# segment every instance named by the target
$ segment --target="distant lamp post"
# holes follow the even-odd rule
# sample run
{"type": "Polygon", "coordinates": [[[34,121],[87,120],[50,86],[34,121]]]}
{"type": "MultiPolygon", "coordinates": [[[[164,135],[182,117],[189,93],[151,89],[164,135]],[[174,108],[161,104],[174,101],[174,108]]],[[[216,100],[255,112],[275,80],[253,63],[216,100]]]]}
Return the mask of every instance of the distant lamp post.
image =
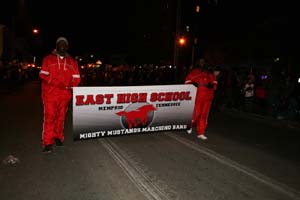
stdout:
{"type": "Polygon", "coordinates": [[[39,34],[39,29],[35,28],[32,30],[32,32],[34,35],[39,34]]]}
{"type": "MultiPolygon", "coordinates": [[[[32,31],[33,36],[33,40],[34,44],[32,45],[36,46],[38,41],[37,42],[37,38],[39,35],[39,31],[40,33],[39,29],[35,28],[33,28],[32,31]]],[[[38,47],[33,47],[33,55],[34,53],[33,58],[33,63],[36,64],[36,56],[37,50],[36,48],[38,47]]]]}
{"type": "Polygon", "coordinates": [[[186,38],[183,36],[180,37],[175,40],[176,41],[175,44],[174,60],[174,64],[172,65],[176,66],[178,65],[178,61],[179,57],[182,57],[182,55],[179,55],[180,47],[184,48],[182,47],[186,46],[186,42],[187,42],[186,38]]]}
{"type": "Polygon", "coordinates": [[[178,43],[179,41],[180,46],[184,46],[186,43],[186,39],[184,37],[180,37],[178,43]]]}

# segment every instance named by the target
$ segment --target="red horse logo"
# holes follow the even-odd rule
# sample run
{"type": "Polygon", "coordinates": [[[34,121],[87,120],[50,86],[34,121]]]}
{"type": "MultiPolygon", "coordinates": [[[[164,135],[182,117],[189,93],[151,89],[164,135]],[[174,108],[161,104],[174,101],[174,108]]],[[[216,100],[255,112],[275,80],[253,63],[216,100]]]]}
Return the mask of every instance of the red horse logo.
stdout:
{"type": "Polygon", "coordinates": [[[146,104],[148,105],[144,105],[135,110],[130,111],[126,112],[127,111],[121,111],[117,113],[116,114],[120,116],[124,116],[126,117],[126,121],[128,126],[128,128],[137,127],[138,125],[142,125],[145,126],[147,122],[148,117],[147,116],[148,112],[150,112],[156,110],[156,109],[157,108],[150,104],[146,104]]]}

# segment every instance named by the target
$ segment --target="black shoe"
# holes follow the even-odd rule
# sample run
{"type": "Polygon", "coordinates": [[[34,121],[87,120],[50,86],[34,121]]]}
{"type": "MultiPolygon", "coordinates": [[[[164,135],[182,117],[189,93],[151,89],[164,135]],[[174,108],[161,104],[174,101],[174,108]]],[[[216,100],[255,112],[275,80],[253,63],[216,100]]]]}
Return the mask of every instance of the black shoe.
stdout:
{"type": "Polygon", "coordinates": [[[60,140],[59,139],[55,139],[55,142],[56,146],[60,146],[60,147],[64,146],[63,142],[60,140]]]}
{"type": "Polygon", "coordinates": [[[52,151],[52,145],[46,145],[43,149],[43,153],[51,153],[52,151]]]}

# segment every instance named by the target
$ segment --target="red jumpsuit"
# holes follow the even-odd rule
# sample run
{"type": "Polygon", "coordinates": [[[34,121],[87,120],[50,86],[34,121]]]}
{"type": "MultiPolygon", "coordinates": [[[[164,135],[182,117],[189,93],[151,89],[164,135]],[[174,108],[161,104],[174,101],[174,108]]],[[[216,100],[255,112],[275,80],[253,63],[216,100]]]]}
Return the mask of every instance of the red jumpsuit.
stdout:
{"type": "Polygon", "coordinates": [[[217,86],[217,82],[214,73],[207,70],[202,70],[198,68],[194,68],[186,77],[185,82],[186,84],[190,84],[195,83],[197,86],[197,93],[196,95],[194,111],[192,119],[192,124],[197,126],[197,134],[199,135],[203,135],[205,131],[206,130],[208,117],[213,98],[214,98],[214,91],[216,90],[217,86]],[[207,84],[211,82],[212,86],[213,87],[209,88],[208,89],[207,84]]]}
{"type": "Polygon", "coordinates": [[[53,52],[44,58],[41,69],[39,75],[42,82],[42,98],[44,106],[44,117],[42,139],[43,146],[49,145],[53,144],[55,139],[58,139],[63,142],[64,140],[64,123],[68,105],[72,97],[71,87],[75,87],[79,85],[80,81],[80,74],[78,69],[78,65],[77,61],[70,56],[61,57],[57,55],[53,52]]]}

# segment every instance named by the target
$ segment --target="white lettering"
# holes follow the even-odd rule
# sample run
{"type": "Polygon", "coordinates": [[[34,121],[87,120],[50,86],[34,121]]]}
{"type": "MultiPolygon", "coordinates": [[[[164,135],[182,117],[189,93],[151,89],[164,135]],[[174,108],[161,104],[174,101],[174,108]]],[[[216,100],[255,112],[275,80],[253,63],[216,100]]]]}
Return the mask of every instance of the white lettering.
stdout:
{"type": "Polygon", "coordinates": [[[99,136],[103,137],[105,133],[105,131],[97,131],[99,132],[94,132],[84,133],[80,134],[79,140],[80,139],[87,139],[101,137],[99,136]]]}
{"type": "Polygon", "coordinates": [[[180,130],[187,129],[187,125],[172,125],[172,130],[180,130]]]}

